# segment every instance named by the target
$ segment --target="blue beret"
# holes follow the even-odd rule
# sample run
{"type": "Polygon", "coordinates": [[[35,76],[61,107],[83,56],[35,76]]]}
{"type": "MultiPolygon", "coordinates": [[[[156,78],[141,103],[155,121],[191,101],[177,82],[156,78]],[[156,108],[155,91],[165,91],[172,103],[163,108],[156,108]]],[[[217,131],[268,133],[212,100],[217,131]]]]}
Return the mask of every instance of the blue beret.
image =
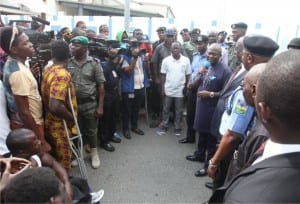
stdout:
{"type": "Polygon", "coordinates": [[[247,27],[248,27],[246,23],[240,22],[238,23],[232,24],[231,27],[233,29],[247,29],[247,27]]]}
{"type": "Polygon", "coordinates": [[[77,36],[75,37],[70,40],[72,43],[76,41],[79,43],[83,44],[84,45],[88,45],[89,41],[87,37],[83,36],[77,36]]]}
{"type": "Polygon", "coordinates": [[[277,43],[270,38],[265,36],[258,35],[255,35],[251,36],[246,36],[243,41],[244,45],[244,48],[254,55],[269,57],[273,56],[278,49],[279,47],[277,43]]]}

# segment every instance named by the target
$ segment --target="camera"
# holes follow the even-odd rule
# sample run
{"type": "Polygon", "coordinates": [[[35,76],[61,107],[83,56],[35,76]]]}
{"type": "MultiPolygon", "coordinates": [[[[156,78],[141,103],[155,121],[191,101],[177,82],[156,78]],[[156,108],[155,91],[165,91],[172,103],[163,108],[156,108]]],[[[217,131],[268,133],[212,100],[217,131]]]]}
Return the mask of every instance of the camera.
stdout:
{"type": "Polygon", "coordinates": [[[108,40],[96,38],[91,38],[90,41],[91,41],[88,45],[89,55],[93,57],[95,57],[101,60],[102,61],[104,61],[106,57],[110,57],[109,54],[109,50],[113,48],[120,48],[120,42],[116,40],[108,40]]]}

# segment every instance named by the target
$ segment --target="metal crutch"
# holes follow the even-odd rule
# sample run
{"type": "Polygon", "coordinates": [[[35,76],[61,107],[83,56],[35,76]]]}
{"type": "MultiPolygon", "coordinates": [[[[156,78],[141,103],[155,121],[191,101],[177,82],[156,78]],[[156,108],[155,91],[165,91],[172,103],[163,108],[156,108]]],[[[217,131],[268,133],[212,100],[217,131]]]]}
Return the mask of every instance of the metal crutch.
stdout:
{"type": "Polygon", "coordinates": [[[78,131],[78,135],[70,137],[67,125],[65,120],[63,120],[64,126],[67,133],[67,135],[69,139],[69,143],[70,147],[78,162],[79,169],[82,177],[83,178],[86,180],[88,180],[88,178],[86,168],[84,161],[83,154],[83,147],[82,134],[81,134],[77,120],[72,102],[71,93],[70,88],[68,88],[68,98],[71,106],[72,114],[73,115],[75,124],[78,131]],[[77,138],[77,147],[74,143],[77,138]]]}

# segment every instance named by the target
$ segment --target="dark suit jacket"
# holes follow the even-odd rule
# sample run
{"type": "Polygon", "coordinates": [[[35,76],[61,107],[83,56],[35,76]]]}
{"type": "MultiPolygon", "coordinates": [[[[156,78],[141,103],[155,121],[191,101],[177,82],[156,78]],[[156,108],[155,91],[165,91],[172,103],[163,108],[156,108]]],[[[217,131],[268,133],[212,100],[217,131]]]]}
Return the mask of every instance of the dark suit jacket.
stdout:
{"type": "Polygon", "coordinates": [[[215,203],[219,202],[230,203],[300,203],[300,195],[299,191],[300,177],[300,151],[295,153],[284,154],[268,158],[247,168],[240,173],[226,185],[216,190],[210,199],[208,203],[215,203]],[[222,194],[225,197],[222,199],[222,194]]]}
{"type": "Polygon", "coordinates": [[[251,130],[247,136],[238,147],[235,153],[234,152],[235,155],[233,159],[232,159],[228,168],[227,175],[225,182],[225,183],[229,181],[236,175],[242,171],[245,168],[249,167],[256,160],[259,155],[256,154],[256,152],[262,144],[263,143],[269,138],[269,134],[268,132],[259,119],[260,118],[256,118],[254,125],[251,129],[251,130]]]}
{"type": "Polygon", "coordinates": [[[228,98],[233,92],[241,83],[247,71],[245,70],[238,76],[231,81],[232,82],[229,81],[226,83],[220,94],[216,108],[212,117],[210,131],[211,129],[211,134],[215,136],[216,138],[220,139],[222,135],[220,135],[219,130],[219,128],[221,121],[222,116],[225,110],[226,104],[228,98]],[[231,84],[226,84],[229,83],[231,84]]]}

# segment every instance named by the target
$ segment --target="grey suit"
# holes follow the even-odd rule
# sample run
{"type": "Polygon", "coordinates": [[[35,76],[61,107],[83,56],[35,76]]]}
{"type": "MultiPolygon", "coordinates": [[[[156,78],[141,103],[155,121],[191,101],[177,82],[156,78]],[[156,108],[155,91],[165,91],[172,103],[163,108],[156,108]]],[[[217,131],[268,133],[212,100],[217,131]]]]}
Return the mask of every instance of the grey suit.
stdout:
{"type": "Polygon", "coordinates": [[[294,203],[300,203],[300,195],[299,191],[300,177],[300,152],[296,152],[294,153],[284,154],[268,158],[260,162],[245,169],[224,186],[215,191],[209,201],[209,203],[216,203],[220,202],[229,203],[294,203]]]}

